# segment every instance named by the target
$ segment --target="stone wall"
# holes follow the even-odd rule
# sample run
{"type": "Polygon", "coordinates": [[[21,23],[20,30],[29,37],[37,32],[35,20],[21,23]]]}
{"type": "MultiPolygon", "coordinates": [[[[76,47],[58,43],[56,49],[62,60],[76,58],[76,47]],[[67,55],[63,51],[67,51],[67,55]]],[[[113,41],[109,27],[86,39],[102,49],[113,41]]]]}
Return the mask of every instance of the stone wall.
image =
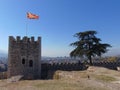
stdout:
{"type": "Polygon", "coordinates": [[[41,78],[44,79],[52,79],[55,72],[55,71],[59,70],[68,71],[74,71],[85,70],[87,68],[84,64],[80,63],[57,63],[49,64],[45,63],[47,64],[42,64],[41,69],[41,78]]]}
{"type": "MultiPolygon", "coordinates": [[[[70,71],[75,71],[86,70],[88,67],[83,63],[78,63],[80,62],[76,63],[58,63],[46,64],[48,63],[44,64],[46,63],[42,64],[41,75],[42,79],[52,79],[54,74],[57,70],[70,71]]],[[[117,70],[117,67],[120,67],[120,62],[113,62],[103,61],[105,62],[100,61],[98,62],[93,62],[93,66],[103,67],[115,70],[117,70]]]]}
{"type": "Polygon", "coordinates": [[[103,62],[94,62],[93,65],[96,66],[103,67],[115,70],[117,70],[117,67],[120,67],[120,62],[111,62],[105,61],[103,62]]]}
{"type": "Polygon", "coordinates": [[[41,56],[41,36],[40,38],[39,36],[37,41],[34,40],[34,37],[29,38],[27,37],[23,37],[23,39],[22,39],[18,36],[17,35],[16,39],[12,36],[10,36],[9,39],[9,46],[8,61],[8,78],[12,77],[13,76],[19,75],[23,75],[23,78],[26,79],[31,79],[40,78],[41,72],[41,62],[40,64],[41,56]]]}

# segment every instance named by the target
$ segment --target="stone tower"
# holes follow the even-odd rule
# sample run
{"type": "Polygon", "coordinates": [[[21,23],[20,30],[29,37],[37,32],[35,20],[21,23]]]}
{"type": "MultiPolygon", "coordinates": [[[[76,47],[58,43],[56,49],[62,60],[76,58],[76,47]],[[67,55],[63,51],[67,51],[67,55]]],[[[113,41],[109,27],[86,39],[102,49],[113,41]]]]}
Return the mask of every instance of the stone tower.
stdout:
{"type": "Polygon", "coordinates": [[[21,39],[20,36],[17,36],[16,39],[12,36],[9,36],[9,47],[8,62],[8,78],[12,77],[13,76],[22,75],[23,77],[23,79],[35,79],[40,78],[41,74],[41,61],[40,63],[41,59],[41,37],[38,37],[38,41],[37,39],[35,42],[34,37],[29,38],[27,37],[26,36],[21,39]]]}

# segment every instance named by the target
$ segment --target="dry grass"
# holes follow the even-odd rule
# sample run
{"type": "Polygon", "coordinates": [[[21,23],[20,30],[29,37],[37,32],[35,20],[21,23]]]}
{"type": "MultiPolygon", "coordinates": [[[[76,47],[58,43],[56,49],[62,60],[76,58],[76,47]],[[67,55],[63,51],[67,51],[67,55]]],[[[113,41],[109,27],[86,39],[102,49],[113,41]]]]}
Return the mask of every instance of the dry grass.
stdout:
{"type": "Polygon", "coordinates": [[[105,75],[95,75],[93,76],[97,79],[95,80],[100,80],[104,82],[110,82],[118,80],[114,77],[105,75]]]}
{"type": "Polygon", "coordinates": [[[7,82],[7,80],[0,80],[0,90],[118,90],[120,89],[120,85],[113,82],[116,81],[120,81],[120,72],[107,69],[106,68],[92,67],[92,72],[91,70],[81,71],[70,71],[72,72],[66,71],[57,71],[54,76],[55,79],[53,80],[25,80],[17,82],[7,82]],[[91,77],[89,78],[88,79],[88,74],[91,77]]]}
{"type": "Polygon", "coordinates": [[[100,87],[87,85],[86,84],[85,82],[79,81],[78,82],[70,80],[69,81],[67,80],[43,80],[45,81],[41,80],[35,80],[33,81],[22,81],[14,83],[8,83],[4,85],[2,85],[0,86],[0,90],[108,90],[108,89],[104,87],[100,87]]]}

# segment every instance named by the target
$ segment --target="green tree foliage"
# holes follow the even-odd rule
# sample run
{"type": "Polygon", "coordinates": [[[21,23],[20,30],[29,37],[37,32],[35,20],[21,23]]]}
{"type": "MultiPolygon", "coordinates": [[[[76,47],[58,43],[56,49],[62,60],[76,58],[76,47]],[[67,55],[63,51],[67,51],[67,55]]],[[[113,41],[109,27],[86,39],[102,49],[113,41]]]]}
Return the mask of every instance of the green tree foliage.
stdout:
{"type": "Polygon", "coordinates": [[[95,31],[86,31],[84,32],[80,32],[75,34],[74,36],[78,38],[78,41],[75,42],[70,44],[71,46],[75,46],[75,49],[74,50],[70,52],[70,56],[73,57],[87,57],[89,59],[91,66],[93,64],[92,61],[92,57],[99,56],[100,56],[108,51],[107,47],[111,47],[111,45],[105,43],[101,44],[103,43],[100,43],[101,39],[96,37],[96,36],[94,35],[98,33],[95,31]]]}

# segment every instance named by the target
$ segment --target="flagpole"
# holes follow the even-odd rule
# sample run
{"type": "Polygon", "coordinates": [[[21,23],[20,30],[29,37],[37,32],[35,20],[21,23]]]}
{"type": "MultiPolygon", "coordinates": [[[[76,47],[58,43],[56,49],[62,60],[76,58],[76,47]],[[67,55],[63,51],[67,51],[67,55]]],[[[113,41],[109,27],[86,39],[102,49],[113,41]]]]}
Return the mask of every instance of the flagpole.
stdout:
{"type": "Polygon", "coordinates": [[[27,43],[25,54],[26,56],[27,61],[28,59],[28,36],[27,38],[28,34],[28,18],[26,18],[26,31],[27,43]]]}
{"type": "Polygon", "coordinates": [[[28,23],[26,19],[26,37],[28,34],[28,23]]]}

